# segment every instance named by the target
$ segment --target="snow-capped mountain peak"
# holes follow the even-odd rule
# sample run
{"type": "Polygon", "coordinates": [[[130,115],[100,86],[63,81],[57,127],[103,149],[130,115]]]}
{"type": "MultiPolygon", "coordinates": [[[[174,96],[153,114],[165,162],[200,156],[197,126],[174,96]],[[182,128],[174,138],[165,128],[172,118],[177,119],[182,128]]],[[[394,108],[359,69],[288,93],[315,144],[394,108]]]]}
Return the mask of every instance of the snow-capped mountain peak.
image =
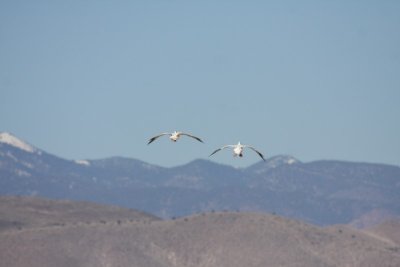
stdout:
{"type": "Polygon", "coordinates": [[[1,132],[0,135],[0,143],[4,143],[15,147],[20,149],[31,153],[38,152],[38,149],[27,143],[21,140],[10,133],[6,132],[1,132]]]}
{"type": "Polygon", "coordinates": [[[284,166],[294,165],[301,164],[301,161],[300,161],[294,157],[289,155],[278,155],[267,159],[266,162],[261,162],[249,167],[251,169],[256,173],[258,174],[265,173],[273,169],[284,166]]]}
{"type": "Polygon", "coordinates": [[[267,165],[269,165],[269,167],[277,167],[283,165],[290,165],[298,163],[300,163],[301,162],[294,157],[289,155],[279,155],[268,159],[267,165]]]}
{"type": "Polygon", "coordinates": [[[91,165],[89,161],[87,160],[75,160],[74,162],[77,164],[86,166],[90,166],[91,165]]]}

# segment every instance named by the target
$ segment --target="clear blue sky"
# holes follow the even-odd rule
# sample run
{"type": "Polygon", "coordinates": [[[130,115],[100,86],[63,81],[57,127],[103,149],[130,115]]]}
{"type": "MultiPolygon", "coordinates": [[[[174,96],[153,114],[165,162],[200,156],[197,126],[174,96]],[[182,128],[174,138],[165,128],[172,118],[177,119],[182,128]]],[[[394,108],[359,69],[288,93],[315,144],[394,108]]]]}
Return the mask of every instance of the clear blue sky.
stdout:
{"type": "MultiPolygon", "coordinates": [[[[400,164],[400,1],[155,1],[10,1],[0,1],[0,131],[8,131],[42,149],[68,159],[94,159],[115,156],[125,156],[168,167],[184,164],[198,158],[206,159],[213,150],[223,145],[241,142],[253,145],[268,157],[287,153],[305,162],[322,159],[330,159],[400,164]],[[157,133],[174,130],[187,131],[204,139],[205,144],[183,138],[175,144],[163,137],[147,147],[147,140],[157,133]]],[[[248,166],[260,160],[255,153],[248,151],[243,159],[232,158],[231,151],[226,150],[215,154],[210,160],[239,167],[248,166]]]]}

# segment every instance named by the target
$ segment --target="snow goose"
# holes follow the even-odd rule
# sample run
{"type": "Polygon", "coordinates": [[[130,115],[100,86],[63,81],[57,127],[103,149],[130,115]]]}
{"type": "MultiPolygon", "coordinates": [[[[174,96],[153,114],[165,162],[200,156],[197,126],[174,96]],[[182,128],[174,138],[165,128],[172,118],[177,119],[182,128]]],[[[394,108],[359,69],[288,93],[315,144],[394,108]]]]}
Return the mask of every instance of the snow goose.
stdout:
{"type": "Polygon", "coordinates": [[[243,152],[244,148],[249,148],[255,152],[265,161],[264,156],[257,150],[253,147],[249,145],[244,145],[239,142],[235,145],[226,145],[222,147],[217,149],[212,153],[208,156],[211,156],[217,152],[226,148],[233,148],[233,156],[236,156],[243,157],[243,152]]]}
{"type": "Polygon", "coordinates": [[[169,133],[168,132],[162,133],[149,139],[148,144],[152,143],[154,141],[158,138],[165,135],[169,135],[170,140],[174,142],[175,142],[183,135],[188,136],[197,140],[203,143],[203,141],[199,138],[190,134],[178,131],[173,131],[175,132],[169,133]]]}

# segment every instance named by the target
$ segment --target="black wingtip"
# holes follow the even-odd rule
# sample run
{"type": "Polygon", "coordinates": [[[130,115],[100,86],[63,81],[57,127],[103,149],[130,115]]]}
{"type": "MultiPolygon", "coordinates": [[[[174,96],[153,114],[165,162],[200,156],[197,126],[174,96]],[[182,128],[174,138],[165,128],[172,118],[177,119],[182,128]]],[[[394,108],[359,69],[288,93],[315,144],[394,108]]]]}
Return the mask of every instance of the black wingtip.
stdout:
{"type": "Polygon", "coordinates": [[[222,149],[218,149],[214,151],[209,155],[209,157],[213,155],[222,149]]]}
{"type": "Polygon", "coordinates": [[[192,136],[193,138],[202,143],[204,143],[202,139],[198,137],[192,136]]]}
{"type": "Polygon", "coordinates": [[[266,161],[264,157],[261,153],[257,152],[264,162],[266,161]]]}

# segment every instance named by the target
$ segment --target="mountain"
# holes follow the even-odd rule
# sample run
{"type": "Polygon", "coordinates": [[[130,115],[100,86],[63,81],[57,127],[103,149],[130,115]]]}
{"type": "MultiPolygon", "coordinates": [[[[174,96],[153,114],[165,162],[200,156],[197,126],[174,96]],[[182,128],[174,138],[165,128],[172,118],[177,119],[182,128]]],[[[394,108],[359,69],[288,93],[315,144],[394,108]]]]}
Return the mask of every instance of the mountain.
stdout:
{"type": "Polygon", "coordinates": [[[248,167],[240,169],[206,160],[195,160],[184,165],[171,168],[165,168],[134,159],[119,157],[94,160],[67,160],[45,152],[8,133],[0,133],[0,195],[23,195],[40,196],[60,199],[83,200],[126,207],[144,211],[163,218],[181,217],[206,211],[260,211],[274,213],[319,225],[344,224],[352,222],[375,210],[384,210],[387,216],[400,216],[400,167],[391,165],[325,160],[304,163],[289,155],[276,156],[248,167]]]}
{"type": "Polygon", "coordinates": [[[80,201],[62,200],[57,201],[43,198],[35,197],[2,196],[0,199],[0,233],[6,231],[39,228],[51,226],[56,226],[75,225],[81,223],[86,224],[110,222],[119,223],[138,221],[143,222],[148,222],[155,221],[160,219],[152,215],[142,212],[130,209],[123,208],[115,206],[106,206],[93,203],[80,201]]]}
{"type": "Polygon", "coordinates": [[[0,197],[0,222],[9,219],[8,214],[12,214],[12,219],[22,226],[18,228],[7,228],[0,232],[0,267],[22,267],[117,266],[150,267],[192,267],[196,266],[211,267],[301,266],[316,267],[340,267],[344,266],[365,267],[379,267],[400,266],[400,245],[394,241],[383,236],[392,232],[400,232],[399,225],[385,226],[375,233],[362,231],[339,225],[322,228],[272,214],[248,212],[215,212],[199,214],[173,220],[160,220],[151,216],[135,211],[81,202],[48,200],[39,198],[14,197],[10,198],[0,197]],[[133,216],[133,220],[122,219],[133,216]],[[51,214],[56,214],[56,218],[52,218],[51,214]],[[100,222],[99,214],[103,214],[100,222]],[[23,207],[30,202],[28,207],[23,207]]]}
{"type": "Polygon", "coordinates": [[[9,145],[24,151],[32,153],[36,153],[40,154],[42,152],[41,151],[29,144],[19,139],[10,133],[6,132],[2,132],[1,134],[0,132],[0,143],[9,145]]]}
{"type": "Polygon", "coordinates": [[[395,215],[391,212],[387,210],[379,209],[374,209],[364,214],[358,218],[352,221],[348,224],[352,227],[359,229],[368,229],[377,225],[379,225],[388,221],[394,221],[399,220],[400,222],[400,216],[396,215],[395,215]]]}
{"type": "Polygon", "coordinates": [[[373,226],[366,229],[364,229],[364,232],[373,236],[376,238],[387,241],[387,242],[391,243],[395,246],[400,246],[400,218],[396,218],[398,219],[387,220],[379,224],[373,226]]]}

